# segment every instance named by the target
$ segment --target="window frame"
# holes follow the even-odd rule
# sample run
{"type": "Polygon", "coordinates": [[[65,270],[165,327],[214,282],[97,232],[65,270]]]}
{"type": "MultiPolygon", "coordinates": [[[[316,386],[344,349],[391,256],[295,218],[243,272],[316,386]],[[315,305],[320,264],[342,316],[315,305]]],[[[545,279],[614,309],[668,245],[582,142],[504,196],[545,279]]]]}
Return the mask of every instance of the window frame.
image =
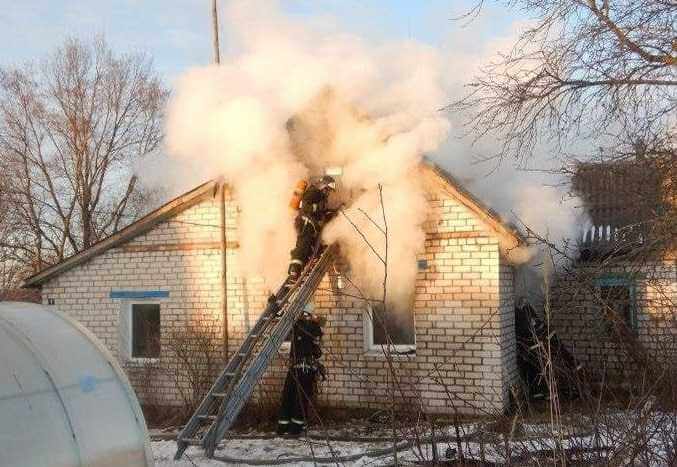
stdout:
{"type": "Polygon", "coordinates": [[[599,299],[602,295],[602,288],[609,287],[624,287],[628,288],[630,304],[629,302],[630,323],[629,328],[635,335],[638,331],[637,307],[636,286],[635,281],[628,277],[623,275],[609,275],[598,278],[595,282],[595,286],[599,299]]]}
{"type": "Polygon", "coordinates": [[[159,357],[135,357],[133,354],[134,334],[133,305],[158,305],[159,308],[160,320],[159,328],[160,340],[162,335],[162,301],[155,299],[156,300],[151,299],[147,300],[143,299],[135,299],[126,302],[127,321],[129,324],[129,338],[127,344],[127,353],[130,362],[137,363],[159,363],[162,353],[162,346],[160,341],[159,357]]]}
{"type": "Polygon", "coordinates": [[[373,313],[373,309],[371,303],[367,303],[367,307],[363,312],[363,323],[365,354],[373,356],[382,355],[384,350],[388,347],[393,356],[415,356],[416,352],[416,343],[417,339],[415,314],[413,308],[412,309],[414,344],[397,344],[387,345],[374,343],[374,328],[372,319],[373,313]]]}

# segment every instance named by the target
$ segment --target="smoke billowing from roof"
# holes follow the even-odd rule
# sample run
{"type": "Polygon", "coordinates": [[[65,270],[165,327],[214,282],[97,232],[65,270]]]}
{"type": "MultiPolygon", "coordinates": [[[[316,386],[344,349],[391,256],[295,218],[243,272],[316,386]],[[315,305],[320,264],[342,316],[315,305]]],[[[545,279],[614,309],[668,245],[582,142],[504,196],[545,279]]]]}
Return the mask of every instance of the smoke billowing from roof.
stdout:
{"type": "MultiPolygon", "coordinates": [[[[341,188],[349,195],[350,217],[371,241],[376,251],[385,253],[384,237],[369,218],[383,224],[377,186],[381,185],[389,232],[388,257],[389,294],[393,302],[406,304],[412,292],[416,268],[416,252],[423,249],[424,235],[422,227],[428,208],[420,182],[412,173],[425,153],[435,153],[447,139],[450,128],[448,113],[439,111],[449,100],[449,75],[459,76],[435,48],[409,40],[376,44],[339,31],[328,21],[305,18],[303,25],[283,15],[269,2],[247,1],[231,2],[224,19],[229,51],[220,64],[192,69],[179,78],[168,112],[166,145],[172,160],[182,167],[179,178],[192,174],[195,183],[208,178],[226,177],[241,208],[239,223],[241,274],[248,276],[263,276],[270,287],[275,287],[285,274],[295,235],[288,201],[297,179],[319,174],[327,166],[342,166],[341,188]]],[[[340,217],[324,230],[326,241],[339,241],[352,269],[352,275],[371,297],[380,297],[383,266],[346,220],[340,217]]],[[[435,158],[440,162],[456,156],[452,154],[435,158]]]]}
{"type": "MultiPolygon", "coordinates": [[[[446,98],[440,79],[441,63],[435,49],[412,42],[389,43],[377,46],[326,27],[302,27],[272,11],[269,2],[259,8],[250,1],[234,3],[227,11],[225,29],[233,36],[227,41],[237,49],[218,65],[192,69],[179,79],[168,111],[167,148],[172,157],[188,164],[203,177],[223,176],[232,187],[241,209],[240,220],[241,267],[243,275],[262,275],[273,288],[285,274],[294,240],[293,215],[287,204],[297,179],[318,174],[327,166],[342,166],[341,185],[344,193],[352,193],[351,207],[360,207],[374,219],[382,220],[377,187],[381,183],[389,228],[390,290],[394,291],[393,301],[402,301],[413,289],[413,277],[416,273],[416,251],[422,249],[424,237],[421,227],[427,213],[422,189],[411,173],[426,152],[434,151],[447,137],[449,125],[444,113],[437,111],[446,98]]],[[[355,276],[364,279],[361,284],[369,295],[379,297],[383,267],[345,220],[339,217],[325,232],[328,241],[340,241],[355,276]]],[[[361,213],[354,221],[364,230],[378,251],[384,251],[381,235],[372,235],[370,222],[361,213]]]]}

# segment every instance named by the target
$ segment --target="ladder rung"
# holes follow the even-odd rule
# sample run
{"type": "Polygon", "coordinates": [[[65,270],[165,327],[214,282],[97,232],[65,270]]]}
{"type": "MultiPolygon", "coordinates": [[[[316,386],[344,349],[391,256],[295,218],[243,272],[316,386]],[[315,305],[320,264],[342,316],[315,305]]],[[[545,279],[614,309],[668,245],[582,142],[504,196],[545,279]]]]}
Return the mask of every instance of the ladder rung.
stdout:
{"type": "Polygon", "coordinates": [[[250,338],[257,338],[258,336],[258,334],[251,334],[247,337],[250,338]]]}
{"type": "Polygon", "coordinates": [[[237,354],[241,357],[246,357],[248,354],[245,352],[241,352],[237,354]]]}
{"type": "Polygon", "coordinates": [[[215,415],[198,415],[198,418],[202,420],[214,420],[218,417],[215,415]]]}
{"type": "Polygon", "coordinates": [[[213,392],[210,394],[214,397],[224,397],[228,394],[221,392],[213,392]]]}

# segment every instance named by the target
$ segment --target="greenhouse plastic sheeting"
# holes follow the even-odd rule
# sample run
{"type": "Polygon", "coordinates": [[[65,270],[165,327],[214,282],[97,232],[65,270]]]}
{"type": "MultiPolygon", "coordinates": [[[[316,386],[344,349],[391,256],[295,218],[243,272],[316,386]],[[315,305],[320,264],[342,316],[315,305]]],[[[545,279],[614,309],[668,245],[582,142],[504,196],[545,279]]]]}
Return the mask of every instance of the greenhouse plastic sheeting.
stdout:
{"type": "Polygon", "coordinates": [[[25,303],[3,302],[0,306],[0,467],[59,467],[82,466],[92,467],[153,466],[145,422],[137,400],[124,374],[112,356],[94,336],[74,321],[51,307],[25,303]]]}

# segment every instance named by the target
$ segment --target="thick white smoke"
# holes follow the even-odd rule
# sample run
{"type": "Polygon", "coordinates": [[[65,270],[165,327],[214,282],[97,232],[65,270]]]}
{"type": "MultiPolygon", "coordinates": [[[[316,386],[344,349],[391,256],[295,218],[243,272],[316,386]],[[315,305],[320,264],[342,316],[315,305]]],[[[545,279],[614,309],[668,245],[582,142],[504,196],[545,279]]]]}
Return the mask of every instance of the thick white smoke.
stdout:
{"type": "MultiPolygon", "coordinates": [[[[502,143],[491,133],[478,140],[474,139],[476,133],[460,138],[469,130],[465,125],[467,115],[450,114],[450,120],[454,131],[435,153],[433,159],[452,172],[471,191],[500,213],[505,220],[515,223],[524,232],[524,225],[538,235],[561,246],[564,240],[575,242],[586,219],[582,201],[571,193],[566,176],[557,174],[563,162],[555,157],[558,151],[542,141],[530,160],[520,161],[505,159],[500,161],[489,157],[497,153],[502,143]]],[[[509,56],[521,30],[532,26],[529,21],[515,21],[503,35],[491,35],[491,40],[478,40],[478,36],[491,29],[498,20],[497,16],[506,13],[489,8],[466,27],[455,28],[447,40],[443,52],[447,69],[444,73],[449,100],[453,102],[472,90],[466,86],[473,76],[480,74],[482,67],[501,62],[504,56],[509,56]],[[458,73],[459,68],[465,72],[458,73]]],[[[526,252],[522,250],[521,259],[539,263],[538,248],[531,248],[526,252]]],[[[567,148],[574,153],[576,149],[585,150],[584,148],[567,148]]],[[[512,256],[511,260],[521,262],[517,256],[512,256]]]]}
{"type": "MultiPolygon", "coordinates": [[[[478,52],[466,38],[457,42],[454,54],[409,40],[376,44],[338,30],[325,20],[297,22],[281,14],[273,1],[231,1],[223,22],[229,51],[220,64],[191,69],[178,80],[168,111],[166,148],[186,184],[223,176],[232,187],[240,207],[241,273],[247,276],[263,276],[268,286],[275,287],[284,276],[294,241],[293,216],[287,204],[296,180],[321,173],[326,167],[339,166],[343,169],[341,182],[350,217],[383,257],[386,248],[382,233],[369,218],[383,225],[378,186],[383,187],[383,201],[388,227],[389,293],[391,301],[405,305],[411,294],[416,273],[415,253],[423,248],[424,235],[420,227],[428,213],[423,191],[412,172],[424,154],[430,154],[462,180],[470,181],[469,188],[498,208],[508,218],[513,212],[538,231],[548,227],[548,219],[558,218],[554,236],[569,232],[574,225],[571,213],[558,206],[558,194],[541,195],[542,181],[510,169],[504,177],[483,178],[486,168],[471,165],[471,155],[478,151],[465,142],[447,141],[450,114],[438,110],[459,94],[459,84],[467,80],[480,63],[511,41],[502,40],[478,52]],[[458,45],[466,43],[468,53],[458,52],[458,45]]],[[[326,241],[339,241],[351,267],[353,276],[371,297],[380,297],[384,268],[365,242],[342,216],[324,229],[326,241]]]]}
{"type": "MultiPolygon", "coordinates": [[[[295,182],[304,176],[319,175],[326,166],[343,167],[341,182],[343,193],[351,193],[349,213],[380,253],[386,251],[380,232],[370,232],[372,225],[356,208],[360,208],[372,218],[382,221],[377,187],[382,184],[389,231],[389,289],[401,292],[391,298],[399,303],[413,290],[416,251],[422,249],[424,237],[420,227],[427,212],[422,190],[410,175],[425,153],[433,151],[446,139],[449,125],[444,114],[437,110],[447,98],[442,85],[440,56],[432,48],[411,42],[375,45],[325,27],[303,27],[277,13],[270,2],[234,2],[226,13],[224,29],[232,36],[227,39],[233,51],[219,65],[193,69],[179,79],[168,112],[166,144],[169,154],[203,178],[223,176],[230,183],[241,208],[240,231],[242,273],[248,275],[262,275],[272,288],[284,277],[294,240],[293,215],[287,204],[295,182]]],[[[346,220],[340,216],[325,232],[327,240],[340,242],[357,279],[369,295],[378,296],[383,267],[346,220]]]]}

